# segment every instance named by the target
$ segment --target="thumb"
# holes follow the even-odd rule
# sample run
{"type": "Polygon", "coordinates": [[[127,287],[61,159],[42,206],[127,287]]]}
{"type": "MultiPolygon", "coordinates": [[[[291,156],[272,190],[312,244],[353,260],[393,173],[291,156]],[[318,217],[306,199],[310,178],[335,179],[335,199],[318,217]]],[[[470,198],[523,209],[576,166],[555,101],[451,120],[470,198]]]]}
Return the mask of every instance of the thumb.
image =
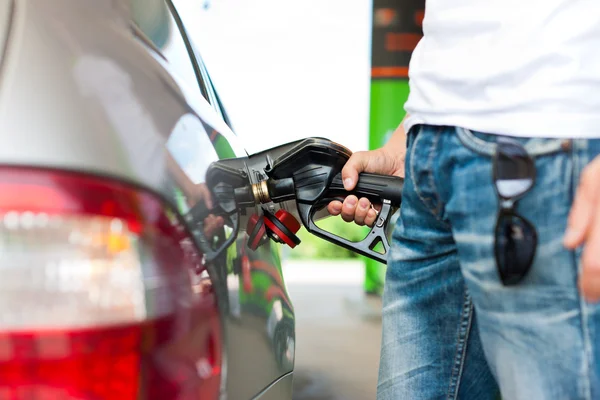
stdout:
{"type": "Polygon", "coordinates": [[[349,191],[353,189],[356,185],[358,181],[358,175],[365,170],[368,164],[369,158],[373,155],[369,154],[372,152],[361,151],[359,152],[353,153],[346,163],[342,170],[342,176],[344,188],[349,191]]]}

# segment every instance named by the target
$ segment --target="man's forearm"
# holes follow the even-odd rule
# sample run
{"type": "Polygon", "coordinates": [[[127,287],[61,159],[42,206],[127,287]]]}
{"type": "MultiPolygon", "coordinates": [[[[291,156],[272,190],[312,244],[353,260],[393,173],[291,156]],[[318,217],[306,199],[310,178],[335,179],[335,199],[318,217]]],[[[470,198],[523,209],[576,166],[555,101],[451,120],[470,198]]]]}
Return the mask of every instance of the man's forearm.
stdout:
{"type": "Polygon", "coordinates": [[[402,121],[393,133],[388,141],[384,146],[387,149],[393,152],[396,152],[405,148],[406,146],[406,133],[404,127],[404,121],[408,118],[408,114],[406,114],[402,121]]]}

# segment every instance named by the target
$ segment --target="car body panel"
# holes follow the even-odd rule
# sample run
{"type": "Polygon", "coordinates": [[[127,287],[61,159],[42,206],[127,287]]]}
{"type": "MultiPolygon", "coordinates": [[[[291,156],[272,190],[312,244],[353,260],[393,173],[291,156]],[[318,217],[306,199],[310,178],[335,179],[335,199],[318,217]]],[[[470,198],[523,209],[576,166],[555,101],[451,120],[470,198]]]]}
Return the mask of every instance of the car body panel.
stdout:
{"type": "MultiPolygon", "coordinates": [[[[162,54],[162,48],[172,42],[180,27],[171,16],[172,5],[162,0],[143,0],[143,5],[155,6],[157,20],[164,35],[164,42],[146,36],[147,26],[132,25],[137,0],[16,0],[12,22],[2,21],[9,8],[0,5],[0,40],[10,24],[9,43],[0,73],[0,128],[3,144],[0,148],[0,165],[23,166],[76,171],[120,180],[160,195],[184,215],[197,200],[190,189],[202,184],[209,164],[219,159],[235,157],[246,159],[246,153],[214,105],[205,99],[197,81],[177,73],[177,66],[162,54]]],[[[244,209],[240,232],[227,254],[215,260],[209,267],[214,288],[218,296],[224,336],[223,392],[228,399],[250,399],[272,386],[276,393],[284,393],[286,384],[271,385],[294,368],[294,312],[284,283],[277,244],[267,243],[256,251],[248,249],[245,228],[249,216],[262,213],[259,207],[244,209]]],[[[212,233],[217,241],[233,233],[225,227],[212,233]]]]}
{"type": "Polygon", "coordinates": [[[275,382],[256,398],[256,400],[272,400],[291,399],[293,390],[293,373],[290,373],[280,378],[277,382],[275,382]]]}
{"type": "Polygon", "coordinates": [[[0,63],[1,63],[4,56],[5,47],[10,29],[11,22],[13,17],[13,10],[14,4],[12,0],[4,0],[0,5],[0,63]]]}

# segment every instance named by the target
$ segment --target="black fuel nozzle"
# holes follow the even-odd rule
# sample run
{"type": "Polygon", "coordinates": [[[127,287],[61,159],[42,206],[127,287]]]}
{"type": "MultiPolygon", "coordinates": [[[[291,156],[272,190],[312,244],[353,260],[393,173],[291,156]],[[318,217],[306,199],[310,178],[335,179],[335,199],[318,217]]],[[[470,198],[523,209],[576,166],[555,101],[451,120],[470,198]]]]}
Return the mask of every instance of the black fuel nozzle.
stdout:
{"type": "Polygon", "coordinates": [[[345,190],[340,172],[352,153],[347,148],[325,139],[312,138],[304,140],[276,159],[265,171],[268,179],[253,186],[256,200],[261,203],[275,202],[276,203],[291,200],[296,202],[301,222],[309,232],[330,242],[381,262],[386,263],[389,246],[386,230],[393,213],[401,204],[403,183],[403,179],[398,177],[364,173],[359,175],[359,179],[353,191],[345,190]],[[354,242],[327,231],[317,226],[314,220],[315,214],[334,200],[343,201],[349,194],[368,198],[372,203],[381,205],[377,220],[368,235],[362,241],[354,242]],[[380,243],[383,248],[382,252],[374,250],[380,243]]]}
{"type": "MultiPolygon", "coordinates": [[[[386,263],[389,244],[386,231],[393,213],[401,204],[403,179],[397,177],[363,173],[352,191],[345,191],[340,172],[352,154],[350,150],[327,139],[311,138],[271,149],[245,159],[229,159],[213,163],[209,168],[206,181],[213,193],[217,206],[212,210],[208,210],[201,203],[194,207],[189,214],[196,224],[198,237],[207,260],[212,260],[224,251],[235,239],[239,231],[240,210],[246,207],[295,201],[301,224],[312,234],[362,255],[386,263]],[[333,200],[343,201],[350,194],[368,198],[372,203],[381,205],[376,222],[366,237],[357,243],[324,230],[316,225],[315,216],[333,200]],[[229,219],[233,230],[228,239],[216,249],[212,249],[209,242],[202,234],[202,221],[209,214],[222,215],[229,219]],[[382,244],[383,251],[376,251],[377,244],[382,244]],[[247,160],[251,166],[240,168],[247,160]],[[250,180],[250,169],[255,173],[250,180]]],[[[300,225],[292,214],[282,209],[275,212],[263,207],[262,216],[256,217],[247,229],[251,249],[260,246],[265,235],[276,241],[294,247],[301,242],[296,235],[300,225]]]]}

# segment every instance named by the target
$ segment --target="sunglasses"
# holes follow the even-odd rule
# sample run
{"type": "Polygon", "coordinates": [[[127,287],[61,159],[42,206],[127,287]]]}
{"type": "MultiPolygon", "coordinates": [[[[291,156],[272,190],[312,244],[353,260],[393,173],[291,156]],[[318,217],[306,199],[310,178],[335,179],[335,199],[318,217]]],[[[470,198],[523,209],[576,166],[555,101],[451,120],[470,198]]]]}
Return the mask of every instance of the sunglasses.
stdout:
{"type": "Polygon", "coordinates": [[[518,284],[527,274],[533,262],[537,245],[537,233],[534,226],[516,211],[517,203],[533,186],[535,181],[535,163],[521,144],[507,137],[499,137],[493,161],[493,180],[499,203],[499,209],[495,229],[495,238],[494,249],[497,268],[502,283],[507,286],[518,284]]]}

